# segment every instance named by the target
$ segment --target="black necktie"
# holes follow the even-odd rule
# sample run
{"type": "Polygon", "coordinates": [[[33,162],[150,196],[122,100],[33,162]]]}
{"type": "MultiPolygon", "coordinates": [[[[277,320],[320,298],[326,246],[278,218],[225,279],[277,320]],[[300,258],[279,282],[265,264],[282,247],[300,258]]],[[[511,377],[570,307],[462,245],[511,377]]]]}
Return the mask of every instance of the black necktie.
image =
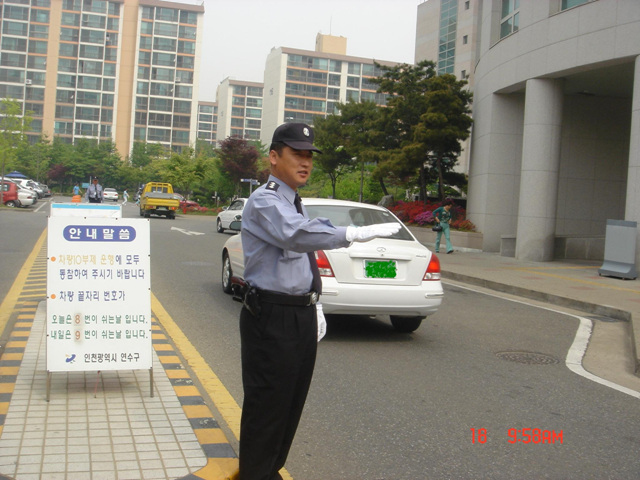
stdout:
{"type": "MultiPolygon", "coordinates": [[[[313,282],[312,280],[311,290],[321,294],[322,290],[322,284],[315,254],[314,252],[308,252],[307,254],[309,258],[310,263],[313,276],[313,282]]],[[[302,205],[301,200],[298,194],[296,193],[294,201],[294,205],[296,208],[297,212],[303,215],[302,205]]]]}

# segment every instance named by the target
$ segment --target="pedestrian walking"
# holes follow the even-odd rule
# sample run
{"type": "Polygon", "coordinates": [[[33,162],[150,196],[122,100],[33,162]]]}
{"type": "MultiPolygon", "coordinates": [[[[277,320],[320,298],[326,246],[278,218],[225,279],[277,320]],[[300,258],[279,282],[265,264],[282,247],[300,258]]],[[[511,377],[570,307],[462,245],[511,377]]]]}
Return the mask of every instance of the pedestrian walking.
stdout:
{"type": "Polygon", "coordinates": [[[450,239],[450,223],[452,220],[453,216],[452,207],[454,202],[450,199],[445,199],[442,203],[442,205],[433,211],[432,214],[438,225],[442,226],[442,230],[436,233],[435,252],[439,253],[441,238],[444,233],[446,243],[446,253],[449,254],[453,253],[453,248],[450,239]]]}
{"type": "Polygon", "coordinates": [[[98,182],[98,178],[93,178],[92,183],[87,189],[85,195],[89,202],[90,203],[102,203],[103,199],[103,190],[102,186],[98,182]]]}
{"type": "Polygon", "coordinates": [[[78,184],[76,183],[73,188],[73,195],[79,195],[80,193],[80,188],[78,184]]]}
{"type": "Polygon", "coordinates": [[[128,198],[128,193],[126,189],[123,192],[123,202],[122,204],[123,206],[127,204],[128,198]]]}
{"type": "Polygon", "coordinates": [[[309,219],[297,191],[310,177],[313,165],[313,152],[320,152],[313,144],[313,131],[307,124],[287,122],[274,131],[269,153],[271,174],[267,182],[253,192],[245,206],[242,218],[242,241],[245,263],[244,277],[247,283],[240,320],[242,377],[244,392],[239,451],[239,480],[281,480],[279,470],[284,466],[304,407],[315,364],[317,344],[324,334],[326,324],[319,299],[322,287],[314,250],[347,247],[353,241],[367,241],[379,236],[391,236],[401,228],[399,223],[383,224],[364,227],[336,227],[326,218],[309,219]]]}

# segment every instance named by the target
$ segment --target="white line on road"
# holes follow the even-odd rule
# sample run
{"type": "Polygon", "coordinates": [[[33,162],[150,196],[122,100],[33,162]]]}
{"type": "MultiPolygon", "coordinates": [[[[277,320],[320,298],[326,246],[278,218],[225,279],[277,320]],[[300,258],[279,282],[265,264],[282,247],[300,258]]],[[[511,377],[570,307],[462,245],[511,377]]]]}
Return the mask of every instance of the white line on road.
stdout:
{"type": "Polygon", "coordinates": [[[205,235],[205,233],[201,232],[189,231],[181,228],[175,227],[171,227],[171,230],[175,230],[187,235],[191,236],[192,235],[205,235]]]}

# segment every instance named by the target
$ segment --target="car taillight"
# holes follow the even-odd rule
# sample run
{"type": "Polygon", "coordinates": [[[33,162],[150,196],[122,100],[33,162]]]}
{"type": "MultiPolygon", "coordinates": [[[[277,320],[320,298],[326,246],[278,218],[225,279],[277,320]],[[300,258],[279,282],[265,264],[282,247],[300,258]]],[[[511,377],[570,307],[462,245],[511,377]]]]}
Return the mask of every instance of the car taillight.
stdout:
{"type": "Polygon", "coordinates": [[[323,250],[315,251],[315,254],[319,270],[321,276],[330,277],[334,277],[334,274],[330,264],[326,255],[323,250]]]}
{"type": "Polygon", "coordinates": [[[432,253],[430,261],[427,269],[423,278],[423,281],[427,281],[440,280],[441,278],[441,272],[439,259],[436,255],[432,253]]]}

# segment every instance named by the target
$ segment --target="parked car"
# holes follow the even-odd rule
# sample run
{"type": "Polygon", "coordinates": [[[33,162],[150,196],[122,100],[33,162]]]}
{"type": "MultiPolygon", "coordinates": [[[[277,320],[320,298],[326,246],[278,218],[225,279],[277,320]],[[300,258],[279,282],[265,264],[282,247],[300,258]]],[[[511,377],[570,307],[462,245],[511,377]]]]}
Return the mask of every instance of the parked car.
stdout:
{"type": "Polygon", "coordinates": [[[218,234],[219,233],[223,233],[227,229],[229,229],[230,223],[235,220],[240,220],[242,215],[243,210],[247,200],[246,198],[237,198],[231,202],[231,204],[218,214],[216,224],[218,234]]]}
{"type": "Polygon", "coordinates": [[[41,188],[42,187],[44,194],[45,197],[49,197],[52,196],[52,193],[48,185],[44,184],[40,184],[41,188]]]}
{"type": "Polygon", "coordinates": [[[119,201],[118,200],[118,195],[119,197],[117,190],[113,188],[104,188],[103,195],[103,200],[111,200],[115,202],[119,201]]]}
{"type": "Polygon", "coordinates": [[[178,199],[180,202],[180,209],[191,208],[199,208],[200,206],[198,202],[191,200],[187,200],[183,195],[176,193],[174,193],[174,197],[178,199]]]}
{"type": "Polygon", "coordinates": [[[2,199],[4,204],[8,207],[17,207],[21,206],[18,193],[19,187],[16,183],[9,181],[0,181],[0,187],[2,190],[2,199]]]}
{"type": "Polygon", "coordinates": [[[18,187],[18,198],[20,202],[20,207],[27,207],[36,204],[38,200],[38,196],[32,190],[20,187],[18,187]]]}
{"type": "MultiPolygon", "coordinates": [[[[443,297],[440,268],[440,263],[436,255],[418,241],[404,225],[398,233],[388,238],[377,238],[367,242],[354,242],[347,248],[315,252],[322,279],[323,289],[321,300],[324,314],[364,315],[389,315],[393,327],[399,332],[414,332],[425,317],[436,312],[441,304],[443,297]]],[[[336,226],[363,226],[381,223],[396,222],[402,223],[396,216],[384,207],[340,200],[307,198],[303,200],[310,217],[326,217],[336,226]]],[[[232,293],[235,285],[243,283],[244,261],[240,234],[229,237],[222,250],[222,287],[224,292],[232,293]]]]}
{"type": "Polygon", "coordinates": [[[32,190],[23,187],[18,183],[7,178],[0,182],[3,190],[3,200],[5,205],[11,207],[27,207],[37,203],[37,194],[32,190]]]}
{"type": "Polygon", "coordinates": [[[38,199],[44,197],[44,193],[41,188],[35,189],[35,182],[29,179],[15,178],[11,178],[12,181],[17,184],[21,187],[30,190],[35,194],[38,199]]]}

